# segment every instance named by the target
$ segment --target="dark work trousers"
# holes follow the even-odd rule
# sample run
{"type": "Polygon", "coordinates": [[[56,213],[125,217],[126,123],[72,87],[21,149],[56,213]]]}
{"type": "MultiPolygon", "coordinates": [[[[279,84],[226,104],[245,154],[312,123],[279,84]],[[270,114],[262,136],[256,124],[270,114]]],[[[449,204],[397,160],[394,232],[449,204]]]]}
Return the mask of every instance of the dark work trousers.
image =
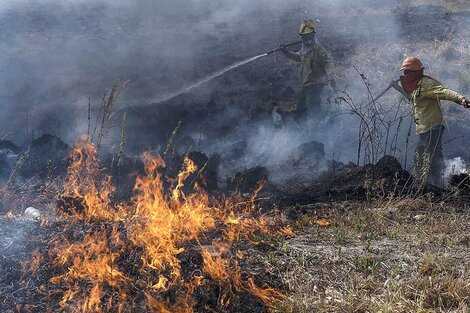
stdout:
{"type": "Polygon", "coordinates": [[[437,130],[431,130],[419,135],[419,138],[415,153],[415,172],[418,179],[422,179],[422,182],[425,182],[433,184],[437,186],[443,186],[443,181],[444,159],[442,149],[442,138],[444,131],[444,126],[437,130]]]}
{"type": "Polygon", "coordinates": [[[297,120],[302,119],[309,117],[313,117],[319,120],[324,119],[325,113],[321,105],[322,99],[322,95],[325,85],[323,84],[314,84],[312,85],[304,86],[302,89],[295,116],[297,120]]]}

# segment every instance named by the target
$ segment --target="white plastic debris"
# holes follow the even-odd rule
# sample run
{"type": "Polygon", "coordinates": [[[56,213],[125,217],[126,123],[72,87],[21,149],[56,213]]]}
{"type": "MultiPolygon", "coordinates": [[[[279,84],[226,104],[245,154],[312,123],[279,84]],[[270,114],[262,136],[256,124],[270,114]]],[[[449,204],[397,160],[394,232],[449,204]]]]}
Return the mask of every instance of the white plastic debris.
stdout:
{"type": "Polygon", "coordinates": [[[413,217],[414,219],[415,220],[419,222],[424,220],[426,217],[427,216],[423,214],[419,214],[413,217]]]}
{"type": "Polygon", "coordinates": [[[32,220],[37,220],[39,219],[41,215],[40,211],[33,207],[27,207],[24,213],[24,217],[27,219],[32,220]]]}

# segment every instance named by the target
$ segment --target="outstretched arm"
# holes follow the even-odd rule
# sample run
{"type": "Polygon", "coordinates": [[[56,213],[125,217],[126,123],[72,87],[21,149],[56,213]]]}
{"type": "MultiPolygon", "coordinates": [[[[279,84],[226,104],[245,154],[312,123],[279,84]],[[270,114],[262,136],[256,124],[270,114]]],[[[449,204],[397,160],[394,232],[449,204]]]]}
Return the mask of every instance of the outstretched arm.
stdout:
{"type": "Polygon", "coordinates": [[[468,100],[462,95],[456,92],[444,87],[441,85],[435,85],[437,86],[433,86],[424,92],[423,96],[429,98],[440,100],[445,100],[452,101],[460,105],[462,105],[466,108],[470,108],[470,100],[468,100]]]}
{"type": "Polygon", "coordinates": [[[281,50],[284,54],[284,55],[290,59],[291,59],[297,62],[301,62],[301,59],[300,54],[299,54],[288,49],[284,46],[281,46],[281,50]]]}

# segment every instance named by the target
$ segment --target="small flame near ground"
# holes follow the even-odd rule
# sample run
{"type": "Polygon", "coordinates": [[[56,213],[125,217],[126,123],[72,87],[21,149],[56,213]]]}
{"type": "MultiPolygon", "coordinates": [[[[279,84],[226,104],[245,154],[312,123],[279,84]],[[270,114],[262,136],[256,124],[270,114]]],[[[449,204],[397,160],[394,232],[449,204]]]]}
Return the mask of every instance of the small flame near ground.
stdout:
{"type": "MultiPolygon", "coordinates": [[[[111,176],[102,177],[96,149],[87,137],[83,136],[71,152],[71,162],[59,202],[58,213],[63,217],[62,230],[49,241],[49,252],[41,254],[37,249],[28,264],[23,264],[24,273],[34,273],[42,263],[48,263],[53,274],[49,281],[54,286],[52,294],[60,298],[60,310],[64,312],[124,312],[139,310],[154,312],[193,312],[196,304],[195,294],[212,282],[219,286],[218,306],[226,307],[244,293],[258,297],[268,308],[284,298],[280,292],[267,286],[259,287],[252,276],[242,271],[239,264],[245,254],[234,246],[241,240],[249,240],[257,233],[270,231],[269,223],[257,213],[255,198],[265,183],[261,182],[250,202],[236,197],[219,200],[210,198],[195,184],[193,193],[184,194],[185,179],[197,171],[197,166],[189,158],[185,158],[182,168],[171,188],[165,187],[159,170],[165,166],[164,159],[147,152],[142,156],[145,166],[145,174],[136,178],[132,199],[126,203],[114,203],[113,198],[114,189],[111,176]],[[183,264],[184,256],[192,253],[201,260],[198,268],[189,271],[183,264]]],[[[281,232],[292,235],[292,230],[286,226],[281,232]]]]}

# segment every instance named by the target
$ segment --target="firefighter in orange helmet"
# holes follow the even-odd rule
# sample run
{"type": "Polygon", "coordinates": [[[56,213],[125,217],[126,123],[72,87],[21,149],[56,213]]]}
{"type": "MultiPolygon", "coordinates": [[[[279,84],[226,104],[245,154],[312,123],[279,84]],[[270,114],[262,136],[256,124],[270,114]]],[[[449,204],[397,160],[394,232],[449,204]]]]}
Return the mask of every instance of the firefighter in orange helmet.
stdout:
{"type": "Polygon", "coordinates": [[[424,75],[424,67],[421,61],[415,57],[408,57],[403,62],[400,69],[405,72],[400,78],[401,86],[396,82],[392,82],[391,86],[395,89],[400,92],[411,101],[413,107],[414,117],[416,124],[416,132],[419,137],[418,144],[415,153],[415,172],[418,179],[437,185],[442,185],[442,175],[444,167],[444,159],[442,151],[442,136],[445,128],[443,115],[441,107],[441,100],[452,101],[466,108],[470,108],[470,101],[460,94],[444,87],[440,82],[428,76],[424,75]]]}

